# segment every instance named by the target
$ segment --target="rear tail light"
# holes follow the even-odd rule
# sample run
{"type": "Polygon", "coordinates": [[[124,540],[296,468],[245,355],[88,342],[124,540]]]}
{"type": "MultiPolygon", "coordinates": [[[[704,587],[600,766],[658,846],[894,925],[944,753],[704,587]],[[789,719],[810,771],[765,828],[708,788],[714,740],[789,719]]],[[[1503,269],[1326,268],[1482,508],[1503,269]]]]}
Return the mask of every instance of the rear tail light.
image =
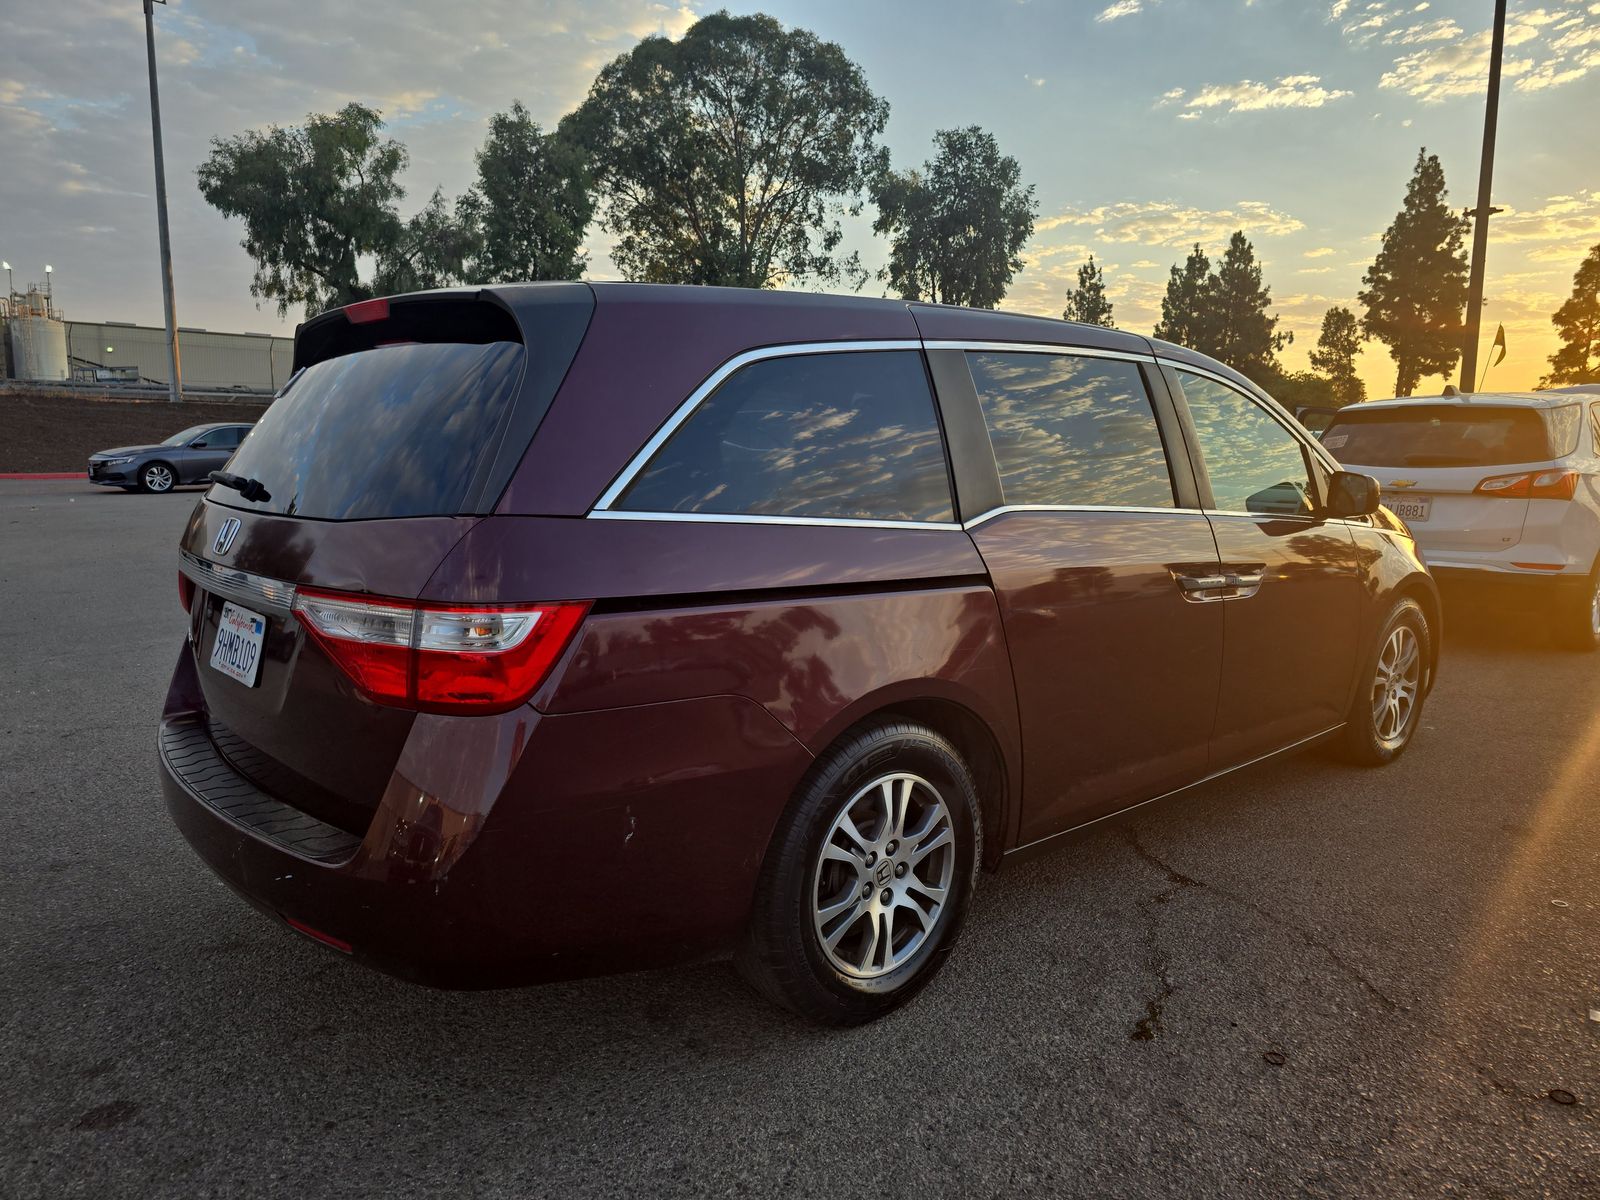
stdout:
{"type": "Polygon", "coordinates": [[[1484,479],[1474,488],[1475,493],[1508,498],[1569,500],[1574,499],[1579,472],[1571,470],[1556,469],[1544,471],[1493,476],[1484,479]]]}
{"type": "Polygon", "coordinates": [[[186,613],[191,610],[195,587],[193,582],[181,569],[178,573],[178,589],[181,605],[186,613]]]}
{"type": "Polygon", "coordinates": [[[346,306],[342,309],[350,324],[364,324],[377,322],[387,319],[389,315],[389,303],[386,297],[354,303],[346,306]]]}
{"type": "Polygon", "coordinates": [[[369,699],[381,704],[430,712],[487,713],[508,711],[527,701],[548,675],[588,611],[588,602],[504,606],[428,604],[302,589],[294,602],[294,612],[316,642],[369,699]]]}

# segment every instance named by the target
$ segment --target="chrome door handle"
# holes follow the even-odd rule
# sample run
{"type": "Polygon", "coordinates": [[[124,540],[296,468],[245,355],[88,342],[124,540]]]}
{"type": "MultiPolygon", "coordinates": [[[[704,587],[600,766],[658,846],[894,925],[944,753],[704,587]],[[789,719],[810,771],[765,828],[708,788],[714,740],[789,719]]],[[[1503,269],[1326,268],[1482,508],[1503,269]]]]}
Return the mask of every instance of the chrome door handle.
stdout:
{"type": "Polygon", "coordinates": [[[1175,578],[1179,586],[1186,592],[1195,592],[1219,590],[1230,586],[1230,577],[1225,575],[1192,576],[1178,574],[1175,578]]]}
{"type": "Polygon", "coordinates": [[[1201,575],[1191,575],[1173,571],[1173,578],[1182,591],[1185,600],[1198,603],[1251,598],[1258,592],[1264,579],[1264,571],[1248,571],[1201,575]]]}

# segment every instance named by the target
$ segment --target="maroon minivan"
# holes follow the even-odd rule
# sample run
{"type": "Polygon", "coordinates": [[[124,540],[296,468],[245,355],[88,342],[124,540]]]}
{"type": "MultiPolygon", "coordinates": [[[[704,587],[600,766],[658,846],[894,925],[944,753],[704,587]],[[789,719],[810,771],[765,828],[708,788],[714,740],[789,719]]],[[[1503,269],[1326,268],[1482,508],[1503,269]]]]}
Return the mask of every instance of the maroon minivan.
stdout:
{"type": "Polygon", "coordinates": [[[950,952],[981,870],[1090,822],[1277,753],[1328,738],[1366,764],[1392,760],[1411,740],[1436,670],[1440,603],[1405,526],[1260,390],[1232,370],[1190,351],[1123,332],[993,312],[851,297],[620,284],[553,283],[422,293],[332,310],[298,330],[293,377],[192,515],[181,545],[180,592],[191,621],[160,724],[161,777],[172,816],[200,856],[242,895],[304,935],[397,975],[437,985],[490,987],[727,955],[766,996],[822,1023],[859,1023],[906,1001],[950,952]]]}

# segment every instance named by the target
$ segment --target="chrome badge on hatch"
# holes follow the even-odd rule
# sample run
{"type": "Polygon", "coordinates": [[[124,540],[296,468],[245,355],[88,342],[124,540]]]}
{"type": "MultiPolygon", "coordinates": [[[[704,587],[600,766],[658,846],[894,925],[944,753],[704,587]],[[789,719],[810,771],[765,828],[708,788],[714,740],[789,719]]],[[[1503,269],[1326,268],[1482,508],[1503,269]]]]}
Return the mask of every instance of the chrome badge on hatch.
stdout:
{"type": "Polygon", "coordinates": [[[241,528],[241,523],[239,519],[230,517],[225,520],[219,530],[213,544],[213,552],[220,557],[228,554],[241,528]]]}

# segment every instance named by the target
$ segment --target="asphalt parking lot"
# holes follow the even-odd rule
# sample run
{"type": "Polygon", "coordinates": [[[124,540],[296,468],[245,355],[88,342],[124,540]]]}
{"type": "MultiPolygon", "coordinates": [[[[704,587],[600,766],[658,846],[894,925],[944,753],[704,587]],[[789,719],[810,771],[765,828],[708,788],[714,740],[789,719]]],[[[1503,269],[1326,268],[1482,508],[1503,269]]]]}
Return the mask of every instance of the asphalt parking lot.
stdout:
{"type": "Polygon", "coordinates": [[[1443,675],[1410,755],[1386,771],[1360,771],[1311,754],[1270,763],[1069,839],[1059,850],[987,879],[951,966],[910,1009],[859,1031],[820,1032],[762,1004],[721,964],[501,993],[455,994],[420,989],[356,968],[266,920],[213,880],[167,822],[154,779],[155,719],[182,636],[173,544],[198,493],[153,497],[104,492],[80,483],[0,483],[0,1196],[1001,1195],[1185,1196],[1600,1193],[1600,930],[1600,660],[1551,649],[1540,632],[1482,614],[1451,613],[1443,675]]]}

